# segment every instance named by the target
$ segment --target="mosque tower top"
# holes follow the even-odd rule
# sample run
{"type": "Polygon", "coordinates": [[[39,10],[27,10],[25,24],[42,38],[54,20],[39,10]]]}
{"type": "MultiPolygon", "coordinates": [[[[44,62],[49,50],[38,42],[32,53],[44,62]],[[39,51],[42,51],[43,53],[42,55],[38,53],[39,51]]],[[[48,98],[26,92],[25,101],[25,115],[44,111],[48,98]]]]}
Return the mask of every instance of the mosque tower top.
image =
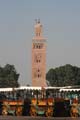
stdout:
{"type": "Polygon", "coordinates": [[[36,23],[34,27],[35,29],[35,36],[37,37],[41,37],[42,35],[42,27],[43,27],[41,23],[40,24],[40,19],[36,20],[38,19],[34,20],[36,21],[36,23]]]}

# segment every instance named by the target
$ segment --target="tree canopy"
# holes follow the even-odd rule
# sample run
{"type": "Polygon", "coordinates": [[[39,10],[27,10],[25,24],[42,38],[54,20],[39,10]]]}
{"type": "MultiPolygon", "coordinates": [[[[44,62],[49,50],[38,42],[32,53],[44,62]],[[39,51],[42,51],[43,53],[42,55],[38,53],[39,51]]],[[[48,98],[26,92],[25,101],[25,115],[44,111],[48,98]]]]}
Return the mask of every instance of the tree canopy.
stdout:
{"type": "Polygon", "coordinates": [[[73,86],[76,85],[80,85],[80,68],[75,66],[69,65],[71,64],[66,64],[66,65],[58,67],[54,69],[52,68],[47,72],[46,77],[47,81],[49,81],[50,85],[53,86],[71,86],[69,85],[73,86]]]}
{"type": "Polygon", "coordinates": [[[3,67],[0,67],[0,88],[11,87],[18,87],[19,85],[18,81],[19,75],[16,71],[15,67],[13,66],[15,65],[11,65],[7,64],[3,67]]]}

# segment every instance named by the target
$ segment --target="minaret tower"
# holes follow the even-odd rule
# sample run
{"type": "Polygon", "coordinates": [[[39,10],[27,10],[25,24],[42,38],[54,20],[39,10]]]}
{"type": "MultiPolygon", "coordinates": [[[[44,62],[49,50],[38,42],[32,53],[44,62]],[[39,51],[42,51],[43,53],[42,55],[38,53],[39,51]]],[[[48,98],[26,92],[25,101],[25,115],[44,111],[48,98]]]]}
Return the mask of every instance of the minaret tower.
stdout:
{"type": "Polygon", "coordinates": [[[35,29],[35,35],[33,39],[32,40],[32,86],[38,86],[45,87],[46,85],[46,41],[42,34],[43,32],[42,33],[43,28],[42,23],[41,25],[40,20],[36,20],[36,23],[34,27],[35,29]]]}

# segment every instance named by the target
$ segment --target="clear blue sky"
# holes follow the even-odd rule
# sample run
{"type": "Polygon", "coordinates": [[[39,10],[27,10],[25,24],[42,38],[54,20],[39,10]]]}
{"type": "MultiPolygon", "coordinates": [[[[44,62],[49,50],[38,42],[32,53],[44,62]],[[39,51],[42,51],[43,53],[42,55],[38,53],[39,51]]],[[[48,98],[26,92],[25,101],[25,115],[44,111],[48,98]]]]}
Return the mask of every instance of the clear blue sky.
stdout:
{"type": "Polygon", "coordinates": [[[79,67],[80,67],[80,18],[80,0],[0,0],[0,65],[3,66],[8,63],[11,64],[15,65],[16,70],[20,73],[20,76],[19,81],[21,85],[26,85],[31,83],[31,47],[32,39],[34,35],[34,28],[35,20],[36,18],[40,18],[44,28],[44,35],[47,39],[47,72],[50,68],[54,68],[62,65],[69,64],[75,65],[79,67]]]}

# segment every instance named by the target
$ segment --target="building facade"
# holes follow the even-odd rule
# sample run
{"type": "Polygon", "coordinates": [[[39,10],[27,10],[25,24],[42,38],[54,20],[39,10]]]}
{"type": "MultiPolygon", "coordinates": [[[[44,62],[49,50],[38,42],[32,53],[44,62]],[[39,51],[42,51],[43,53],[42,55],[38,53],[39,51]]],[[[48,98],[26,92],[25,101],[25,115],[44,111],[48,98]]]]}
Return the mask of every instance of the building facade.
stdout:
{"type": "Polygon", "coordinates": [[[44,38],[42,32],[43,34],[43,27],[39,20],[37,20],[35,26],[34,25],[35,34],[32,40],[32,86],[38,86],[45,87],[46,85],[46,39],[44,38]]]}

